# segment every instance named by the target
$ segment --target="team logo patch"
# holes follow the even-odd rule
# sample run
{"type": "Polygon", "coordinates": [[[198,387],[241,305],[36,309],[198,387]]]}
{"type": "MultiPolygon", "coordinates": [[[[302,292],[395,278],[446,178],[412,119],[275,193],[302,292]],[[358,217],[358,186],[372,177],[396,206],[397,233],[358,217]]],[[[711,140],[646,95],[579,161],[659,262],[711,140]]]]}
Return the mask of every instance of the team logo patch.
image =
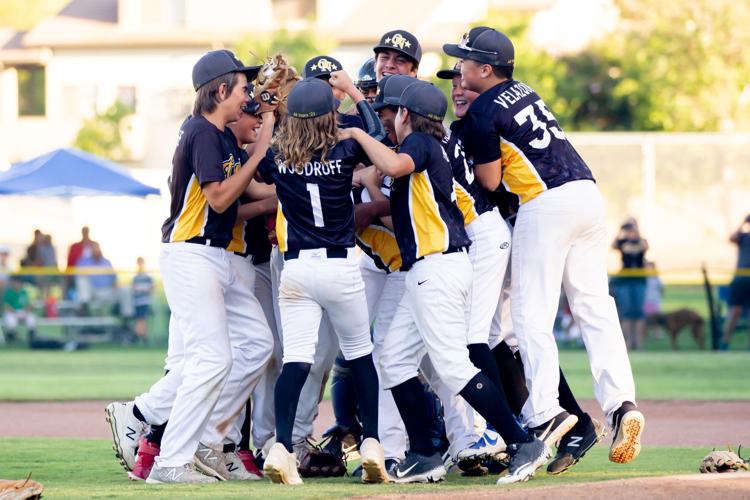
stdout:
{"type": "Polygon", "coordinates": [[[311,71],[318,69],[325,72],[331,72],[336,71],[339,69],[336,64],[324,58],[321,58],[314,64],[310,67],[311,71]]]}
{"type": "Polygon", "coordinates": [[[385,44],[390,44],[395,47],[402,49],[411,47],[411,42],[400,33],[397,33],[391,37],[385,39],[385,44]]]}
{"type": "Polygon", "coordinates": [[[509,247],[509,243],[507,242],[503,242],[500,246],[500,248],[504,250],[508,248],[509,247]]]}

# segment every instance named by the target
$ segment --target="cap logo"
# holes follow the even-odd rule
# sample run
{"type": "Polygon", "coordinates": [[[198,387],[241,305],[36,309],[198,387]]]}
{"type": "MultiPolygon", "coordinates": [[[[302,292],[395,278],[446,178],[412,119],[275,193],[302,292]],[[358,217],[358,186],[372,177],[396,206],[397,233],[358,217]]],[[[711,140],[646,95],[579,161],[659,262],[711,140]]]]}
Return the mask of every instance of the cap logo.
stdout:
{"type": "Polygon", "coordinates": [[[324,58],[321,58],[314,64],[310,67],[311,72],[317,69],[325,72],[329,72],[336,71],[339,69],[336,64],[324,58]]]}
{"type": "Polygon", "coordinates": [[[411,43],[401,33],[397,33],[390,37],[386,38],[385,41],[386,44],[390,44],[395,47],[402,49],[411,47],[411,43]]]}

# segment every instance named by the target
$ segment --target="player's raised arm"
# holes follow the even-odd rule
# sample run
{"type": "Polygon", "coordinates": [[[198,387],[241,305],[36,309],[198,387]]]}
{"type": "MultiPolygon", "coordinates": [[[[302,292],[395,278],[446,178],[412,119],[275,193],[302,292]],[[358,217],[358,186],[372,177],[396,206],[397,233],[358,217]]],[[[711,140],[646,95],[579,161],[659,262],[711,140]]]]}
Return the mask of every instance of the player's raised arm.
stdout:
{"type": "Polygon", "coordinates": [[[375,111],[359,89],[353,83],[346,71],[340,70],[331,73],[329,82],[333,88],[337,88],[345,92],[352,100],[355,104],[359,115],[362,120],[368,134],[376,140],[381,141],[386,135],[385,130],[375,111]]]}
{"type": "Polygon", "coordinates": [[[350,138],[356,140],[361,146],[376,168],[386,175],[396,178],[409,174],[414,171],[414,162],[408,155],[398,154],[380,142],[371,137],[361,129],[346,129],[339,131],[339,137],[342,139],[350,138]]]}

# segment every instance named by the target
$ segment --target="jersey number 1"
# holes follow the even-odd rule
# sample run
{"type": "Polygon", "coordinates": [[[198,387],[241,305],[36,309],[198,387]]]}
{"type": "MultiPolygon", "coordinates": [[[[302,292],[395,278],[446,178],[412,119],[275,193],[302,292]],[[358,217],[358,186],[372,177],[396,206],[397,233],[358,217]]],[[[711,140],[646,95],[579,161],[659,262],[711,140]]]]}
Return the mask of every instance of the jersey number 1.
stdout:
{"type": "Polygon", "coordinates": [[[307,190],[310,194],[312,211],[315,227],[325,227],[319,189],[318,184],[308,183],[306,185],[307,190]]]}
{"type": "Polygon", "coordinates": [[[547,108],[543,101],[540,99],[534,103],[539,109],[543,117],[541,121],[534,111],[534,105],[529,105],[524,108],[513,117],[519,125],[523,125],[526,121],[530,120],[534,131],[541,129],[543,133],[542,137],[534,139],[529,142],[530,146],[536,149],[544,149],[551,143],[551,135],[558,139],[565,139],[565,135],[562,130],[549,122],[556,122],[555,118],[547,108]]]}

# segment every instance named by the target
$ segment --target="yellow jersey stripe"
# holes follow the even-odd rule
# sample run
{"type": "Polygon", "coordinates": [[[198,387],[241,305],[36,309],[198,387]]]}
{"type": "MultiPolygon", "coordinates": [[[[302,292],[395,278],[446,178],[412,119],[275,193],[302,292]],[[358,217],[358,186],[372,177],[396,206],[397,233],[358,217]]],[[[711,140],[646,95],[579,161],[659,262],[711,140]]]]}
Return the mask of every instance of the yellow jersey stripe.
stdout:
{"type": "Polygon", "coordinates": [[[232,229],[232,239],[230,243],[227,248],[228,251],[242,253],[244,254],[247,250],[247,244],[245,238],[246,221],[242,221],[234,225],[232,229]]]}
{"type": "Polygon", "coordinates": [[[400,269],[402,262],[401,256],[397,241],[394,234],[388,228],[379,226],[371,225],[358,233],[357,237],[363,245],[369,249],[369,254],[378,256],[383,263],[392,271],[400,269]]]}
{"type": "Polygon", "coordinates": [[[172,230],[170,241],[176,242],[185,241],[198,236],[202,236],[208,217],[208,204],[202,191],[196,176],[193,174],[188,183],[182,208],[172,230]]]}
{"type": "Polygon", "coordinates": [[[279,200],[277,209],[276,220],[276,226],[275,228],[279,251],[283,253],[287,251],[287,222],[283,214],[281,202],[279,200]]]}
{"type": "Polygon", "coordinates": [[[449,232],[447,226],[440,215],[439,208],[434,196],[432,185],[427,171],[412,173],[409,182],[409,211],[416,244],[416,258],[431,254],[446,251],[449,245],[449,232]]]}
{"type": "Polygon", "coordinates": [[[502,175],[503,183],[509,191],[519,196],[520,200],[522,204],[531,200],[547,189],[546,185],[533,165],[516,145],[502,138],[501,143],[501,153],[502,175]]]}
{"type": "Polygon", "coordinates": [[[464,219],[464,225],[467,226],[477,218],[478,216],[475,205],[475,200],[469,192],[460,184],[454,180],[453,183],[457,198],[456,203],[463,215],[464,219]]]}

